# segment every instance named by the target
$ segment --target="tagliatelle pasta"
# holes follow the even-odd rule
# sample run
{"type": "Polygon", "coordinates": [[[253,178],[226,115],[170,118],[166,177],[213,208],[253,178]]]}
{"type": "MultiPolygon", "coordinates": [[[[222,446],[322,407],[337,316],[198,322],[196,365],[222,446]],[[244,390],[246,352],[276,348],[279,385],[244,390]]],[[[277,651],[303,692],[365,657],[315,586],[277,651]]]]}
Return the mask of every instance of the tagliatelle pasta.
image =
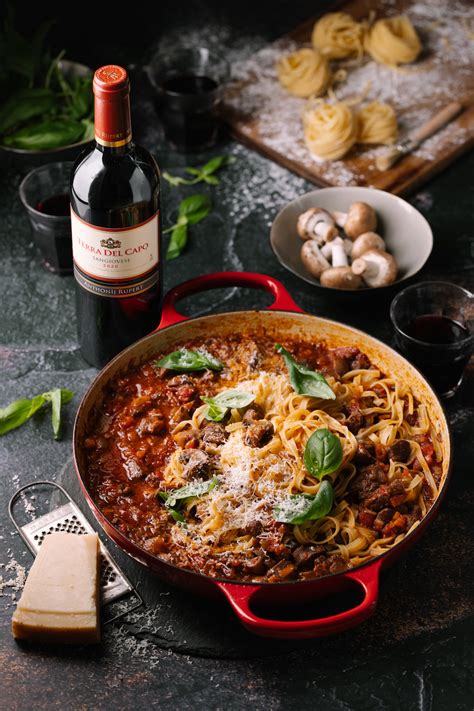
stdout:
{"type": "Polygon", "coordinates": [[[349,106],[343,102],[325,103],[321,102],[306,110],[303,117],[304,139],[310,153],[317,158],[334,160],[343,157],[352,147],[356,142],[358,133],[357,122],[353,113],[349,106]]]}
{"type": "Polygon", "coordinates": [[[381,144],[388,145],[392,144],[396,141],[398,134],[398,130],[396,114],[391,105],[375,101],[368,104],[356,113],[356,118],[358,126],[358,133],[357,142],[369,144],[381,144]]]}
{"type": "Polygon", "coordinates": [[[394,66],[400,64],[410,63],[416,60],[421,51],[422,47],[419,37],[409,18],[405,16],[378,19],[368,30],[365,36],[364,45],[366,50],[376,62],[394,66]]]}
{"type": "Polygon", "coordinates": [[[325,92],[331,80],[331,71],[328,63],[326,59],[321,53],[310,48],[302,48],[283,57],[277,62],[277,72],[280,83],[288,92],[296,96],[306,98],[312,96],[317,96],[325,92]]]}
{"type": "Polygon", "coordinates": [[[339,59],[349,57],[362,57],[364,50],[364,38],[367,24],[356,21],[349,13],[339,12],[324,14],[315,24],[312,34],[312,40],[313,46],[329,59],[339,59]]]}

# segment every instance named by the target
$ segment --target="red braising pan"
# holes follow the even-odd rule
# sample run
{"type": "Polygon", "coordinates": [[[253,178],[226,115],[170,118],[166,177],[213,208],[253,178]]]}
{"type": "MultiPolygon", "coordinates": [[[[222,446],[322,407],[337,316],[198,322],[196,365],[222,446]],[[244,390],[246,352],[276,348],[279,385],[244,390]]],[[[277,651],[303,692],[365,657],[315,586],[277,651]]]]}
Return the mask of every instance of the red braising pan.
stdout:
{"type": "Polygon", "coordinates": [[[76,469],[86,499],[95,517],[108,536],[128,554],[167,581],[197,594],[227,599],[242,623],[252,632],[269,637],[292,638],[318,637],[343,631],[362,622],[374,612],[377,604],[380,572],[413,545],[436,515],[447,485],[450,459],[450,437],[443,409],[429,384],[418,371],[396,352],[381,342],[358,330],[326,319],[304,313],[296,304],[281,283],[271,277],[255,273],[237,272],[225,272],[211,274],[188,281],[172,289],[164,299],[161,322],[157,330],[120,353],[100,372],[85,395],[77,413],[74,430],[74,452],[76,469]],[[265,333],[280,341],[287,337],[302,337],[316,341],[324,340],[329,346],[358,346],[383,371],[409,383],[416,398],[427,405],[431,420],[438,430],[443,444],[443,481],[439,496],[428,513],[413,532],[387,552],[356,568],[313,580],[258,584],[233,582],[213,578],[168,564],[126,538],[100,511],[91,494],[83,444],[90,419],[101,407],[107,384],[130,367],[150,359],[155,354],[195,337],[212,335],[223,336],[239,333],[265,333]],[[210,315],[189,319],[175,310],[175,303],[181,298],[208,289],[232,286],[252,287],[266,290],[274,296],[274,303],[267,309],[259,311],[253,310],[210,315]],[[347,593],[355,601],[350,608],[337,613],[311,619],[278,619],[283,605],[296,611],[302,606],[312,609],[310,616],[315,615],[323,600],[335,600],[347,593]]]}

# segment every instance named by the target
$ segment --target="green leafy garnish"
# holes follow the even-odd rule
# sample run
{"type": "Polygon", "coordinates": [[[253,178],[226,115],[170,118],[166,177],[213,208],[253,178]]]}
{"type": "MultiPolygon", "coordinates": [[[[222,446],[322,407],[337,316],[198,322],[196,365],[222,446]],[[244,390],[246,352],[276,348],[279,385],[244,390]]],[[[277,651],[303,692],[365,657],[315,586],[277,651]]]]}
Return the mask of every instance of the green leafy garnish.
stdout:
{"type": "Polygon", "coordinates": [[[173,186],[186,185],[194,185],[200,182],[204,182],[211,185],[217,185],[221,181],[213,174],[221,168],[236,161],[234,156],[217,156],[209,161],[204,165],[200,167],[185,167],[185,172],[195,177],[191,178],[185,178],[178,176],[173,176],[166,172],[163,173],[163,177],[173,186]]]}
{"type": "Polygon", "coordinates": [[[197,481],[175,490],[169,491],[159,491],[158,494],[165,503],[175,521],[180,522],[184,522],[184,518],[178,509],[182,504],[206,494],[213,490],[219,483],[217,478],[213,477],[211,480],[203,481],[197,481]]]}
{"type": "Polygon", "coordinates": [[[273,509],[273,515],[276,521],[293,524],[300,524],[310,521],[317,520],[327,515],[330,511],[332,507],[334,498],[334,492],[331,483],[327,480],[323,480],[320,485],[318,491],[315,496],[301,495],[294,495],[290,496],[280,504],[273,509]]]}
{"type": "Polygon", "coordinates": [[[91,125],[93,118],[92,74],[79,77],[66,77],[60,63],[65,50],[53,59],[45,46],[45,39],[52,23],[48,22],[39,27],[32,37],[23,37],[14,28],[11,7],[7,12],[7,18],[0,33],[0,92],[3,100],[0,109],[0,143],[6,146],[27,150],[45,150],[57,148],[91,138],[91,125]]]}
{"type": "Polygon", "coordinates": [[[10,431],[19,427],[30,418],[39,410],[50,402],[52,406],[52,426],[55,439],[59,439],[60,434],[61,416],[61,405],[72,399],[74,393],[67,389],[60,389],[58,388],[33,397],[30,399],[20,399],[11,403],[4,408],[0,408],[0,435],[3,435],[10,431]]]}
{"type": "Polygon", "coordinates": [[[171,232],[171,237],[166,254],[166,258],[170,260],[179,256],[186,246],[188,237],[188,226],[199,222],[205,218],[210,212],[212,207],[210,198],[207,195],[197,194],[188,197],[181,201],[178,211],[178,219],[176,223],[162,232],[165,234],[171,232]]]}
{"type": "Polygon", "coordinates": [[[304,455],[304,463],[306,468],[311,475],[320,480],[326,475],[336,471],[341,465],[343,458],[343,451],[340,439],[326,428],[320,428],[313,433],[309,438],[306,444],[304,455]]]}
{"type": "Polygon", "coordinates": [[[333,391],[322,374],[311,370],[305,366],[296,362],[291,354],[279,344],[275,344],[276,350],[282,355],[288,370],[291,384],[296,393],[322,399],[335,399],[335,395],[333,391]]]}
{"type": "Polygon", "coordinates": [[[255,400],[255,395],[244,391],[240,391],[236,389],[223,391],[214,397],[206,397],[202,396],[200,399],[208,405],[205,414],[206,419],[218,422],[223,420],[230,408],[242,408],[247,406],[255,400]]]}
{"type": "Polygon", "coordinates": [[[186,348],[182,348],[167,355],[155,362],[156,366],[179,372],[186,372],[199,371],[207,369],[217,371],[223,370],[224,364],[210,354],[194,351],[186,348]]]}

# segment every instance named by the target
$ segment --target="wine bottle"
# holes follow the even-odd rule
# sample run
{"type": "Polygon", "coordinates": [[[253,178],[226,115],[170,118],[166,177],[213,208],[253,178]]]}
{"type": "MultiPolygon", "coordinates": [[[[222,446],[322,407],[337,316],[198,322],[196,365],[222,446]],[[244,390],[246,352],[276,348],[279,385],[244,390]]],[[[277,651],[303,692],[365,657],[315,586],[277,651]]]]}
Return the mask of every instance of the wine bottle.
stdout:
{"type": "Polygon", "coordinates": [[[124,348],[151,331],[158,324],[161,294],[160,177],[156,162],[146,150],[134,144],[131,131],[129,78],[125,69],[115,65],[106,65],[95,72],[93,83],[95,114],[95,144],[79,156],[72,170],[70,194],[78,338],[83,357],[94,366],[101,367],[124,348]]]}

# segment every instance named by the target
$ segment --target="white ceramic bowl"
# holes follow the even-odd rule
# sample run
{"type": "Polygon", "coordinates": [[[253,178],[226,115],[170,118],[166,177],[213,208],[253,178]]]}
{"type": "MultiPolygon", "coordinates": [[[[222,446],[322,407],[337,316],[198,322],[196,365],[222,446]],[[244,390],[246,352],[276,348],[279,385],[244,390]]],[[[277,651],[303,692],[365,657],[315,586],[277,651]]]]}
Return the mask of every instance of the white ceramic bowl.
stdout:
{"type": "MultiPolygon", "coordinates": [[[[298,215],[313,207],[320,207],[330,211],[346,212],[353,202],[366,202],[375,209],[378,219],[377,231],[384,239],[387,251],[391,253],[398,262],[399,272],[395,285],[413,276],[423,267],[431,252],[433,244],[433,235],[429,224],[418,210],[401,198],[385,191],[362,187],[331,187],[315,190],[307,193],[287,204],[278,214],[272,224],[270,235],[271,246],[280,263],[297,276],[316,287],[323,288],[317,279],[307,271],[300,258],[300,252],[303,243],[296,230],[298,215]]],[[[374,288],[365,287],[357,290],[336,290],[354,293],[374,291],[374,288]]]]}

